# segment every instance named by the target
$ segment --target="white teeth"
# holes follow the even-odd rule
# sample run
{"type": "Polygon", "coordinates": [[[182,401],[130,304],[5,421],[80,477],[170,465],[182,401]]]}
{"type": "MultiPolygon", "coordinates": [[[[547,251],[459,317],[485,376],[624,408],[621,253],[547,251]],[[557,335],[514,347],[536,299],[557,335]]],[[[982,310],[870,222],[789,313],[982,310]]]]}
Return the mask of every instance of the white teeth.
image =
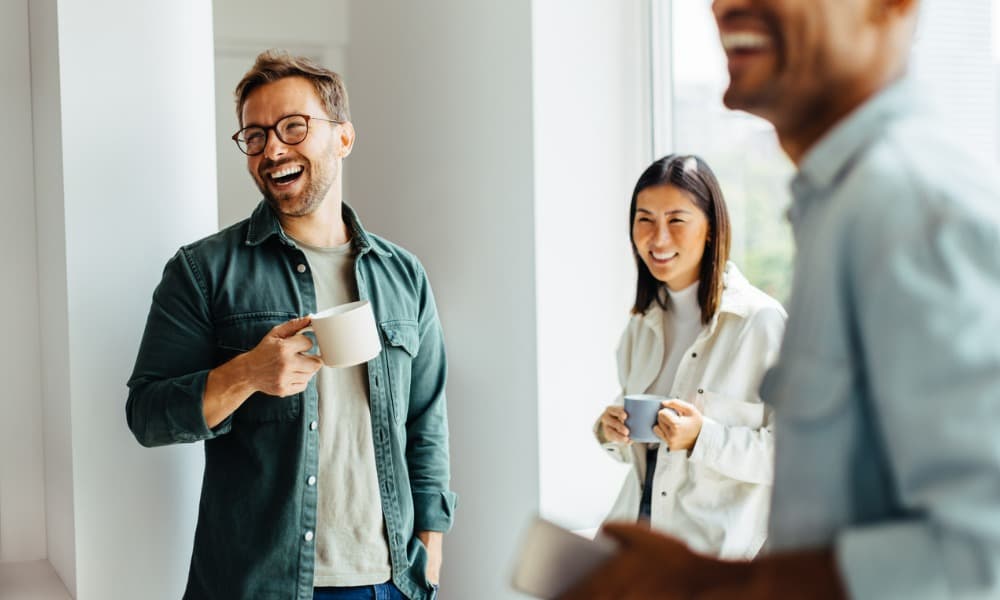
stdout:
{"type": "Polygon", "coordinates": [[[720,37],[723,48],[727,51],[752,50],[764,49],[770,47],[771,43],[771,39],[768,35],[756,32],[744,31],[739,32],[723,33],[720,37]]]}
{"type": "Polygon", "coordinates": [[[303,169],[303,167],[299,165],[295,165],[280,169],[269,174],[272,179],[277,179],[283,177],[301,172],[303,169]]]}
{"type": "Polygon", "coordinates": [[[667,260],[674,257],[679,253],[676,252],[659,254],[661,253],[650,252],[654,259],[659,260],[667,260]]]}

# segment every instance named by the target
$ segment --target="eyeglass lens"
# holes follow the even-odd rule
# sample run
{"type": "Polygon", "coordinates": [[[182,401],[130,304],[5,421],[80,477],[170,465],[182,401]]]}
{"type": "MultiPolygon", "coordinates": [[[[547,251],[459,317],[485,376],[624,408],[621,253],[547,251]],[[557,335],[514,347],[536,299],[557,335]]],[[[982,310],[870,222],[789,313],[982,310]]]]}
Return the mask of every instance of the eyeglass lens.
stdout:
{"type": "MultiPolygon", "coordinates": [[[[302,115],[291,115],[283,118],[276,123],[273,128],[278,138],[282,143],[292,145],[302,142],[308,133],[308,120],[302,115]]],[[[263,152],[267,140],[268,128],[256,126],[252,126],[243,129],[237,137],[237,142],[242,150],[249,155],[254,155],[263,152]]]]}

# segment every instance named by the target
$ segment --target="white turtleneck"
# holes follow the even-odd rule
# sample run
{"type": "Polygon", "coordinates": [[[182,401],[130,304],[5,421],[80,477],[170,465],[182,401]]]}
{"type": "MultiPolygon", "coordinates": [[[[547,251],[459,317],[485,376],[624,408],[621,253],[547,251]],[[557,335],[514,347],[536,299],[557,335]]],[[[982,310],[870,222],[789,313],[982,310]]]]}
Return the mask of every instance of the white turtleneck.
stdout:
{"type": "MultiPolygon", "coordinates": [[[[671,397],[677,395],[673,393],[674,379],[680,362],[686,352],[694,343],[703,326],[701,319],[701,308],[698,302],[698,281],[685,288],[675,291],[664,288],[669,297],[668,309],[664,311],[663,318],[664,360],[659,374],[649,388],[648,393],[671,397]]],[[[659,309],[658,304],[653,310],[659,309]]]]}

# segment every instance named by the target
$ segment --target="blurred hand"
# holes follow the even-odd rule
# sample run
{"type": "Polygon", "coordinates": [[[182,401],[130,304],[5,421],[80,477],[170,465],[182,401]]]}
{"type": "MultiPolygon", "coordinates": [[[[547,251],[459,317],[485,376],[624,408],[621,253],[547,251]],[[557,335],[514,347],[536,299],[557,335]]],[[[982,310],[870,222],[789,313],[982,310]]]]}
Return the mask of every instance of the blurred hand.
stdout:
{"type": "Polygon", "coordinates": [[[653,428],[654,434],[665,442],[670,450],[690,450],[695,444],[701,431],[703,419],[702,415],[694,405],[680,400],[673,399],[662,402],[663,409],[658,412],[657,423],[653,428]]]}
{"type": "Polygon", "coordinates": [[[812,600],[844,600],[847,595],[837,569],[833,551],[827,547],[765,556],[751,562],[719,560],[691,552],[682,542],[650,530],[647,526],[631,524],[610,524],[603,529],[603,533],[618,542],[620,550],[557,600],[723,600],[772,600],[776,598],[808,598],[812,600]]]}
{"type": "Polygon", "coordinates": [[[627,524],[610,524],[602,532],[621,544],[619,552],[557,600],[653,600],[690,599],[709,582],[716,580],[721,584],[735,574],[724,577],[723,569],[743,566],[736,563],[725,563],[693,553],[680,541],[652,531],[646,526],[627,524]]]}
{"type": "Polygon", "coordinates": [[[627,416],[623,406],[618,405],[609,405],[602,414],[600,419],[601,437],[608,442],[627,444],[632,444],[632,442],[628,437],[629,431],[625,424],[627,416]]]}

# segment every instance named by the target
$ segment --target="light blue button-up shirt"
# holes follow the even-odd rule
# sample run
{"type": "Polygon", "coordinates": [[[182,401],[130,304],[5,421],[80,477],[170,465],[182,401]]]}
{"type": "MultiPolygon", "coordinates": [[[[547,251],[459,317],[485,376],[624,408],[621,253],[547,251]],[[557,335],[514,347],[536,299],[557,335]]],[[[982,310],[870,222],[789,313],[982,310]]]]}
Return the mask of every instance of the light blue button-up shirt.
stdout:
{"type": "Polygon", "coordinates": [[[1000,598],[1000,307],[1000,187],[991,157],[972,157],[921,101],[918,86],[905,80],[885,90],[843,120],[806,155],[792,184],[794,203],[789,212],[798,248],[787,326],[780,359],[764,380],[761,395],[776,411],[776,469],[769,543],[770,551],[834,545],[839,567],[852,598],[1000,598]]]}

